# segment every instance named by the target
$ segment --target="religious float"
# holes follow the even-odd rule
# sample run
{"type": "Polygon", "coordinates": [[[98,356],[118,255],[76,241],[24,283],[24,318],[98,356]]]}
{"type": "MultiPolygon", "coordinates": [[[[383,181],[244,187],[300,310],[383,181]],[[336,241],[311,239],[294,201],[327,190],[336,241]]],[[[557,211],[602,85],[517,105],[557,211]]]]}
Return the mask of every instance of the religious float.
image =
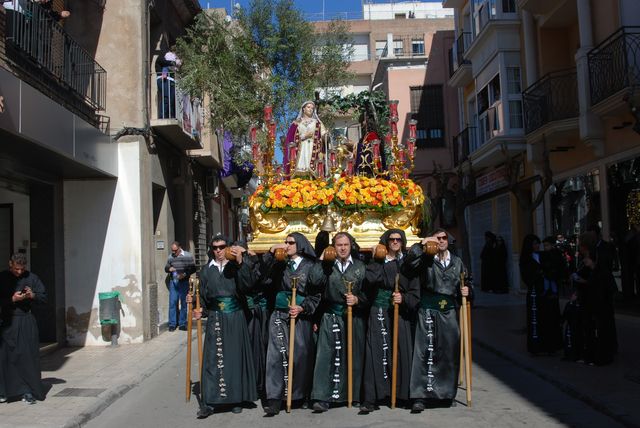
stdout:
{"type": "Polygon", "coordinates": [[[387,229],[396,228],[404,230],[410,243],[418,241],[425,199],[422,188],[409,178],[414,166],[414,156],[416,140],[416,121],[409,122],[409,139],[405,142],[399,141],[397,127],[398,117],[396,100],[389,103],[389,131],[383,142],[376,133],[367,133],[356,146],[326,139],[327,131],[315,112],[315,104],[309,101],[303,105],[297,119],[290,127],[283,145],[283,163],[276,165],[274,161],[276,129],[271,106],[264,106],[264,126],[251,128],[252,157],[259,175],[259,185],[249,199],[251,233],[249,247],[258,252],[267,251],[272,245],[283,243],[287,234],[300,231],[312,244],[320,231],[336,232],[345,231],[354,237],[362,249],[371,249],[387,229]]]}

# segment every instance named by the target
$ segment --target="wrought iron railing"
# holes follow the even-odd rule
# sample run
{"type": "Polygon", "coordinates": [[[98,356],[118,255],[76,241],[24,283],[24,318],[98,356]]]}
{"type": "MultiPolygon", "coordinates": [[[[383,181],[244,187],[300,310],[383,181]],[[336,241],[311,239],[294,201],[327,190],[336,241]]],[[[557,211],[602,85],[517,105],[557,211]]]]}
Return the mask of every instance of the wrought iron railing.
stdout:
{"type": "Polygon", "coordinates": [[[525,133],[528,134],[538,129],[549,122],[577,117],[579,113],[577,86],[577,74],[575,69],[570,69],[556,72],[548,73],[530,86],[522,93],[525,123],[525,133]]]}
{"type": "Polygon", "coordinates": [[[66,90],[69,90],[94,110],[104,110],[106,106],[106,95],[107,73],[93,58],[93,57],[63,30],[50,10],[45,9],[36,3],[29,0],[12,0],[4,3],[6,11],[6,23],[5,32],[8,55],[13,56],[12,60],[21,60],[29,62],[54,80],[66,90]]]}
{"type": "Polygon", "coordinates": [[[183,131],[196,140],[201,139],[204,120],[204,112],[201,99],[182,92],[179,86],[179,77],[174,71],[167,71],[154,73],[152,78],[153,82],[152,94],[155,94],[156,104],[152,111],[153,119],[176,119],[183,131]]]}
{"type": "Polygon", "coordinates": [[[467,127],[454,138],[454,165],[457,166],[467,160],[472,150],[476,136],[476,127],[467,127]]]}
{"type": "Polygon", "coordinates": [[[464,54],[470,45],[472,40],[472,36],[470,32],[462,32],[456,40],[456,54],[457,66],[456,68],[461,66],[465,64],[471,64],[468,60],[464,59],[464,54]]]}
{"type": "Polygon", "coordinates": [[[626,87],[640,85],[640,27],[622,27],[590,51],[588,55],[591,103],[594,105],[626,87]]]}

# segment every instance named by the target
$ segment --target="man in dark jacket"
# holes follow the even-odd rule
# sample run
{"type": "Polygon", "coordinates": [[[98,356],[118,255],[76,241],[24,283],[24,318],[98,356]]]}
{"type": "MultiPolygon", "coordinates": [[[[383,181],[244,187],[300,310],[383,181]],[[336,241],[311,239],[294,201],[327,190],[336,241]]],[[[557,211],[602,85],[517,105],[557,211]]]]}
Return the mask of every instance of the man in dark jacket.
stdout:
{"type": "Polygon", "coordinates": [[[0,402],[5,402],[9,399],[16,397],[22,397],[22,401],[31,404],[36,404],[36,399],[43,400],[45,393],[41,380],[41,375],[39,355],[39,334],[35,318],[31,312],[31,307],[34,302],[46,302],[46,292],[43,284],[38,276],[27,270],[27,259],[24,254],[18,253],[11,256],[9,263],[9,269],[0,273],[0,309],[1,313],[0,330],[0,402]]]}

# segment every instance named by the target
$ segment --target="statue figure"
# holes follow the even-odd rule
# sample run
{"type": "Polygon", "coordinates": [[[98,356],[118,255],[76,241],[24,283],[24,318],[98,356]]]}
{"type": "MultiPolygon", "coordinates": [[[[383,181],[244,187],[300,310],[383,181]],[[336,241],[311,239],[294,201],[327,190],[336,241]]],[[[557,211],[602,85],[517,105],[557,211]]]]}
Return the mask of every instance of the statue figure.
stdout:
{"type": "Polygon", "coordinates": [[[381,172],[386,170],[386,160],[384,150],[384,143],[376,131],[377,127],[373,118],[365,112],[362,119],[363,137],[358,143],[355,155],[355,175],[363,175],[371,177],[375,176],[377,172],[381,172]]]}
{"type": "Polygon", "coordinates": [[[285,145],[283,152],[284,157],[285,173],[292,176],[297,175],[306,176],[323,177],[326,168],[325,151],[325,142],[327,131],[317,115],[315,102],[311,101],[305,101],[302,106],[297,117],[288,129],[285,145]],[[293,164],[295,170],[291,171],[291,160],[292,152],[296,157],[293,164]]]}

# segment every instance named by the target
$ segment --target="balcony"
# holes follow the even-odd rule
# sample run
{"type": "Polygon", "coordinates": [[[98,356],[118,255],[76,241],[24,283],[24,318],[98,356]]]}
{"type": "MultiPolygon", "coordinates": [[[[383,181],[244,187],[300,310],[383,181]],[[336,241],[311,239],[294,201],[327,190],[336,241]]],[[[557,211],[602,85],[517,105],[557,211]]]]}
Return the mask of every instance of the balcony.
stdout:
{"type": "MultiPolygon", "coordinates": [[[[525,124],[525,134],[529,135],[542,127],[551,123],[579,117],[579,109],[577,89],[577,74],[575,69],[571,69],[547,74],[533,84],[522,93],[525,124]]],[[[578,126],[574,122],[571,127],[578,126]]]]}
{"type": "Polygon", "coordinates": [[[464,57],[465,52],[467,51],[472,41],[472,37],[470,32],[462,32],[455,41],[452,48],[452,56],[453,62],[452,69],[453,71],[450,76],[450,82],[453,87],[463,87],[470,83],[473,78],[471,64],[469,60],[464,57]]]}
{"type": "Polygon", "coordinates": [[[513,0],[487,0],[483,2],[476,1],[472,13],[471,24],[472,40],[465,52],[465,57],[472,61],[477,68],[481,69],[485,65],[473,62],[478,61],[485,61],[492,56],[494,50],[501,51],[515,51],[520,50],[520,19],[515,7],[513,0]]]}
{"type": "Polygon", "coordinates": [[[58,102],[73,110],[96,126],[100,124],[95,112],[106,108],[107,72],[73,38],[69,36],[55,20],[51,13],[32,1],[24,0],[14,0],[4,3],[6,11],[5,20],[6,58],[14,70],[22,79],[58,102]]]}
{"type": "Polygon", "coordinates": [[[394,36],[393,41],[393,50],[389,49],[388,42],[383,49],[376,52],[376,59],[412,58],[419,57],[426,57],[424,41],[424,37],[423,33],[418,35],[398,36],[394,36]]]}
{"type": "Polygon", "coordinates": [[[155,132],[161,136],[167,141],[181,150],[192,150],[203,149],[201,141],[204,119],[203,110],[200,99],[181,92],[179,88],[179,76],[174,72],[165,72],[163,73],[153,73],[151,81],[152,86],[151,91],[153,100],[151,125],[155,132]]]}
{"type": "Polygon", "coordinates": [[[520,10],[526,10],[536,15],[545,15],[549,13],[559,6],[560,2],[557,0],[517,0],[517,5],[520,10]]]}
{"type": "Polygon", "coordinates": [[[472,147],[475,147],[476,135],[476,127],[467,127],[454,138],[454,151],[453,155],[454,159],[454,164],[457,168],[461,164],[465,162],[468,158],[472,147]]]}
{"type": "Polygon", "coordinates": [[[634,88],[640,85],[640,27],[622,27],[589,52],[588,57],[591,103],[595,105],[607,99],[617,93],[627,88],[634,88]]]}

